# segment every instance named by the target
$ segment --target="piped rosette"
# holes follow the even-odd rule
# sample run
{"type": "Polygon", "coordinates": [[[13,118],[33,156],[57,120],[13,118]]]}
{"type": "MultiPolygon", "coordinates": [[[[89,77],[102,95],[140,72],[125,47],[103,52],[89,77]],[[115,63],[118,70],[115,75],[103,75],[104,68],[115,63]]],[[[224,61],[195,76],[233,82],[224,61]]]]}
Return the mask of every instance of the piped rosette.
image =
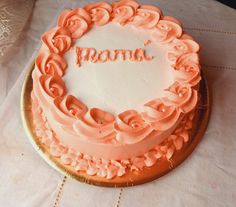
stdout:
{"type": "Polygon", "coordinates": [[[185,114],[190,112],[191,111],[196,107],[198,100],[198,94],[197,90],[193,89],[190,85],[186,84],[181,84],[178,82],[173,83],[167,90],[166,88],[167,96],[161,99],[163,100],[163,101],[166,105],[178,107],[181,112],[185,113],[185,114]]]}
{"type": "Polygon", "coordinates": [[[39,80],[40,86],[44,89],[41,91],[45,91],[48,97],[49,96],[51,98],[62,97],[66,93],[65,89],[65,85],[63,81],[60,76],[56,75],[52,76],[44,75],[42,75],[39,80]]]}
{"type": "Polygon", "coordinates": [[[110,21],[112,11],[112,7],[109,3],[105,2],[100,2],[98,3],[90,4],[85,7],[85,10],[90,14],[92,18],[91,19],[94,24],[98,26],[102,26],[106,24],[110,21]]]}
{"type": "Polygon", "coordinates": [[[56,27],[43,34],[42,38],[41,38],[44,44],[49,50],[50,52],[58,54],[62,54],[69,50],[71,46],[71,40],[70,33],[66,28],[62,27],[56,27]]]}
{"type": "Polygon", "coordinates": [[[113,128],[113,124],[115,120],[115,117],[110,113],[109,113],[97,108],[92,108],[84,116],[77,120],[77,122],[73,125],[74,129],[78,136],[83,137],[85,138],[83,139],[89,139],[93,140],[97,142],[106,142],[112,140],[115,136],[115,132],[113,128]]]}
{"type": "Polygon", "coordinates": [[[135,15],[137,10],[139,6],[139,5],[136,1],[128,0],[122,0],[117,2],[116,2],[112,4],[113,8],[113,10],[112,21],[117,22],[122,25],[124,25],[130,21],[134,16],[135,15]]]}
{"type": "Polygon", "coordinates": [[[188,84],[192,87],[194,87],[199,83],[201,79],[200,70],[199,58],[197,54],[195,53],[188,53],[182,55],[177,59],[175,64],[173,66],[174,70],[174,74],[175,80],[182,84],[188,84]]]}
{"type": "Polygon", "coordinates": [[[58,97],[54,99],[54,106],[55,110],[52,112],[54,120],[57,121],[59,125],[60,124],[65,127],[69,127],[72,131],[73,127],[73,123],[74,124],[76,120],[80,119],[85,115],[88,110],[87,106],[80,101],[75,97],[71,95],[68,95],[63,97],[58,97]]]}
{"type": "Polygon", "coordinates": [[[35,63],[37,67],[41,74],[55,76],[53,75],[63,76],[67,65],[66,61],[59,55],[54,53],[50,53],[46,51],[44,52],[40,52],[37,57],[35,63]]]}
{"type": "Polygon", "coordinates": [[[150,29],[155,27],[159,21],[159,20],[161,16],[161,10],[157,7],[152,6],[148,5],[141,5],[137,10],[136,15],[134,15],[130,21],[130,24],[135,26],[138,27],[145,29],[150,29]]]}
{"type": "Polygon", "coordinates": [[[176,61],[181,55],[191,53],[197,53],[199,50],[199,46],[189,35],[183,34],[180,39],[177,39],[177,38],[172,41],[169,46],[170,46],[170,52],[168,52],[168,59],[173,62],[175,63],[176,61]]]}
{"type": "Polygon", "coordinates": [[[69,9],[62,12],[58,19],[58,26],[65,28],[71,33],[71,38],[80,38],[88,29],[91,22],[91,18],[90,14],[84,9],[82,8],[78,8],[76,9],[69,10],[71,9],[69,9]]]}
{"type": "Polygon", "coordinates": [[[114,124],[114,128],[117,133],[116,138],[120,143],[127,144],[133,144],[139,142],[147,137],[152,131],[151,127],[143,120],[141,116],[137,111],[133,110],[128,110],[118,115],[117,120],[118,121],[114,124]]]}
{"type": "MultiPolygon", "coordinates": [[[[37,83],[34,84],[34,88],[33,88],[35,96],[37,93],[38,101],[39,101],[41,106],[43,106],[43,109],[48,110],[51,106],[54,99],[58,97],[62,97],[66,94],[66,90],[65,85],[63,81],[60,76],[56,75],[52,76],[48,75],[41,75],[38,79],[37,83]],[[47,107],[48,105],[48,109],[47,107]]],[[[36,73],[33,73],[33,78],[37,79],[36,73]]]]}
{"type": "Polygon", "coordinates": [[[163,44],[168,43],[177,38],[181,37],[182,33],[182,28],[178,20],[172,17],[164,16],[158,23],[152,31],[152,37],[154,41],[157,41],[163,44]]]}
{"type": "Polygon", "coordinates": [[[165,105],[163,101],[160,99],[156,99],[149,102],[144,105],[144,111],[142,114],[143,119],[148,123],[151,125],[152,129],[160,131],[164,131],[169,129],[171,128],[177,123],[180,118],[181,112],[176,106],[170,105],[165,105]]]}

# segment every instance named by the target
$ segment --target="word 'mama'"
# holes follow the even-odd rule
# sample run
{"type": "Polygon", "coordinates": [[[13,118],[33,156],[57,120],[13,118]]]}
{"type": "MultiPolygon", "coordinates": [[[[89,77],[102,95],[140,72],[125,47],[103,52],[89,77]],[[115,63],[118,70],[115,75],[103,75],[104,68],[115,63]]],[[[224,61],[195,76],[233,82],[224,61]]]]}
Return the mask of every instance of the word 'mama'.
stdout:
{"type": "Polygon", "coordinates": [[[114,61],[119,60],[126,61],[126,60],[138,62],[145,61],[149,61],[153,59],[153,56],[148,56],[145,51],[144,49],[140,48],[133,50],[122,49],[108,50],[104,50],[98,51],[94,48],[76,47],[77,60],[77,64],[80,66],[82,61],[86,62],[99,63],[104,63],[108,61],[114,61]]]}

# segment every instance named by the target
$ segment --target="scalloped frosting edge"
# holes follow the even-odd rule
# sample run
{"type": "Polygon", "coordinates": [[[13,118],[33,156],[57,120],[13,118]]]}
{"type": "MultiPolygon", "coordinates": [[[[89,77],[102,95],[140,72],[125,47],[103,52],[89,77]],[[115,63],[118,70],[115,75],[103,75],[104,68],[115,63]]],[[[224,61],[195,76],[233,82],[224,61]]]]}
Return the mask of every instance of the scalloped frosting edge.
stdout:
{"type": "Polygon", "coordinates": [[[172,134],[154,148],[145,153],[143,156],[139,156],[128,159],[122,160],[109,160],[100,158],[96,158],[90,155],[84,154],[66,146],[58,140],[56,135],[51,128],[48,123],[47,119],[44,114],[42,109],[37,102],[36,98],[32,95],[32,111],[33,119],[34,131],[38,138],[41,144],[46,147],[51,155],[56,158],[59,158],[62,164],[71,166],[75,171],[79,172],[81,171],[86,173],[91,176],[95,176],[102,177],[107,179],[111,179],[117,176],[123,176],[130,171],[142,171],[143,168],[152,166],[158,164],[158,160],[163,159],[170,160],[174,154],[177,150],[181,150],[185,143],[187,143],[189,139],[189,132],[192,128],[192,124],[195,113],[195,110],[186,115],[179,125],[177,127],[172,134]]]}

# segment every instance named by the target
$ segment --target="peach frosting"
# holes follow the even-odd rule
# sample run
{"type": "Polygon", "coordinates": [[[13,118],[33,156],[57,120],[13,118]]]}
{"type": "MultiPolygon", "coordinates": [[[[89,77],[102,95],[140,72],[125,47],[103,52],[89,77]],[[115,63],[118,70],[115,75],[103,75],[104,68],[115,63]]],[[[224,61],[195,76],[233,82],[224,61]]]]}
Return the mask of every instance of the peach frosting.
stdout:
{"type": "MultiPolygon", "coordinates": [[[[180,22],[175,18],[163,15],[158,7],[146,5],[139,5],[135,0],[122,0],[112,4],[101,2],[70,10],[66,10],[59,16],[57,26],[42,35],[43,44],[35,61],[36,67],[32,75],[34,83],[32,96],[34,103],[37,107],[32,109],[35,114],[35,123],[38,127],[37,132],[42,138],[42,142],[49,146],[52,155],[59,157],[66,164],[73,164],[77,170],[84,170],[91,175],[96,174],[103,177],[111,178],[116,175],[121,176],[127,171],[127,165],[131,169],[141,169],[145,166],[151,166],[164,154],[169,160],[174,152],[182,147],[183,143],[188,140],[188,131],[193,112],[198,102],[198,95],[197,86],[201,78],[198,52],[200,47],[191,37],[183,32],[180,22]],[[167,61],[172,65],[175,82],[166,90],[166,97],[158,97],[144,104],[142,112],[130,109],[121,113],[116,117],[110,113],[98,108],[89,108],[74,96],[67,94],[65,85],[62,78],[67,67],[64,55],[73,46],[75,41],[95,25],[102,26],[111,21],[124,25],[132,25],[141,29],[148,30],[152,36],[151,41],[168,45],[167,61]],[[39,115],[43,116],[47,121],[40,120],[39,115]],[[40,130],[39,126],[47,131],[40,130]],[[78,155],[79,151],[84,155],[78,155]]],[[[127,53],[127,51],[115,50],[111,59],[110,51],[98,51],[94,48],[77,48],[78,64],[82,61],[116,61],[116,56],[120,53],[127,53]],[[87,56],[82,56],[82,49],[86,51],[87,56]]],[[[144,51],[139,47],[138,51],[144,60],[151,60],[153,57],[146,56],[144,51]]],[[[141,61],[134,53],[128,51],[130,61],[141,61]]],[[[127,59],[126,54],[122,59],[127,59]]]]}

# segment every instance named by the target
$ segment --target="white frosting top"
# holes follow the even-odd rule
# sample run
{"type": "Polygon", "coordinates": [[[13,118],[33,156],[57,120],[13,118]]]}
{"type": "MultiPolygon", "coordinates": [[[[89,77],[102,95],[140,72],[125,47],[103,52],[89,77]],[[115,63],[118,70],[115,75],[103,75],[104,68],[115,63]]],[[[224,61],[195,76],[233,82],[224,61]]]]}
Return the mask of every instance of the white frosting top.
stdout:
{"type": "Polygon", "coordinates": [[[167,49],[165,45],[162,45],[156,42],[152,42],[145,46],[144,43],[152,38],[147,30],[138,29],[131,26],[121,26],[116,23],[110,23],[102,27],[97,27],[95,26],[75,43],[75,47],[65,54],[65,58],[68,64],[68,67],[63,78],[66,85],[68,94],[72,94],[87,105],[89,108],[96,107],[112,113],[117,114],[129,109],[138,109],[147,102],[153,99],[163,97],[164,89],[173,83],[173,76],[171,67],[166,57],[166,53],[167,49]],[[99,51],[107,49],[111,50],[118,49],[123,49],[134,50],[138,48],[143,48],[146,52],[147,55],[155,57],[149,61],[136,62],[119,60],[113,62],[109,61],[104,63],[100,63],[82,62],[80,68],[76,63],[76,53],[75,48],[76,46],[94,48],[99,51]]]}

